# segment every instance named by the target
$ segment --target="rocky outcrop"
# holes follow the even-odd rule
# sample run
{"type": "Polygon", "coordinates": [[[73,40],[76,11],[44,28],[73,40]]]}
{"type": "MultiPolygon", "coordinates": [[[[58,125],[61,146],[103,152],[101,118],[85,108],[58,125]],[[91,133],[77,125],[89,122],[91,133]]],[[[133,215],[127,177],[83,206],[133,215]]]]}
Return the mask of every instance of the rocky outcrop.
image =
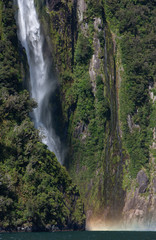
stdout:
{"type": "Polygon", "coordinates": [[[138,191],[139,189],[139,193],[145,193],[148,186],[149,181],[147,177],[147,176],[143,170],[139,171],[139,172],[137,176],[137,181],[139,185],[138,191]]]}
{"type": "Polygon", "coordinates": [[[47,0],[46,3],[50,10],[56,10],[58,7],[59,9],[59,7],[61,4],[62,3],[61,0],[47,0]]]}
{"type": "Polygon", "coordinates": [[[77,6],[78,14],[79,22],[82,22],[84,17],[84,12],[86,11],[87,7],[86,2],[85,4],[85,0],[77,0],[77,6]]]}
{"type": "Polygon", "coordinates": [[[99,28],[99,26],[102,26],[102,22],[100,18],[95,18],[94,23],[94,27],[95,31],[94,35],[93,40],[94,53],[91,60],[89,69],[90,79],[92,85],[93,91],[94,96],[95,96],[96,90],[96,77],[101,74],[101,66],[103,63],[99,56],[100,56],[101,52],[100,42],[98,37],[98,33],[102,31],[99,28]]]}
{"type": "Polygon", "coordinates": [[[152,229],[156,229],[154,225],[156,218],[156,196],[155,192],[156,188],[156,181],[155,177],[151,183],[150,182],[146,174],[142,169],[137,175],[137,181],[136,183],[127,194],[125,201],[125,205],[123,211],[123,223],[125,228],[133,228],[152,229]]]}
{"type": "MultiPolygon", "coordinates": [[[[65,123],[65,130],[68,137],[69,151],[71,151],[68,158],[69,163],[65,163],[72,177],[79,187],[84,200],[88,219],[97,216],[104,221],[109,218],[119,218],[122,211],[124,221],[127,225],[137,222],[140,226],[154,221],[155,217],[156,202],[155,198],[156,190],[156,183],[154,158],[151,153],[150,171],[147,173],[146,168],[140,171],[141,167],[128,179],[126,187],[125,194],[122,188],[123,178],[123,166],[127,164],[126,174],[130,173],[128,167],[130,157],[125,145],[122,147],[122,141],[124,137],[124,132],[122,128],[123,120],[119,119],[118,112],[120,116],[123,110],[122,101],[119,100],[125,89],[121,91],[125,76],[124,67],[122,63],[122,51],[120,47],[120,40],[118,36],[110,31],[110,27],[107,21],[107,15],[101,1],[97,0],[90,1],[82,0],[60,0],[56,1],[50,0],[46,2],[49,7],[48,16],[49,14],[47,33],[53,46],[52,50],[61,81],[61,95],[62,105],[65,123]],[[88,40],[93,52],[88,65],[76,66],[75,53],[80,33],[88,40]],[[84,90],[87,80],[92,85],[84,90]],[[101,78],[101,82],[97,83],[97,76],[101,78]],[[86,117],[86,112],[93,116],[86,117]],[[106,110],[108,110],[101,118],[100,116],[106,110]],[[82,113],[86,120],[80,118],[82,113]],[[87,96],[89,90],[90,97],[87,96]],[[84,101],[89,98],[88,102],[84,101]],[[86,75],[82,72],[85,71],[86,75]]],[[[124,115],[124,120],[127,127],[126,137],[132,135],[136,132],[141,135],[141,125],[137,118],[141,112],[136,110],[134,116],[131,112],[124,115]]],[[[156,132],[154,126],[153,131],[153,141],[151,149],[155,151],[156,145],[156,132]]],[[[154,103],[156,97],[151,86],[150,91],[151,98],[154,103]]],[[[136,159],[131,159],[137,164],[135,160],[140,156],[136,154],[136,159]]],[[[80,53],[83,48],[76,50],[80,53]]],[[[143,140],[140,145],[142,148],[143,140]]],[[[136,149],[135,146],[131,153],[136,149]]]]}

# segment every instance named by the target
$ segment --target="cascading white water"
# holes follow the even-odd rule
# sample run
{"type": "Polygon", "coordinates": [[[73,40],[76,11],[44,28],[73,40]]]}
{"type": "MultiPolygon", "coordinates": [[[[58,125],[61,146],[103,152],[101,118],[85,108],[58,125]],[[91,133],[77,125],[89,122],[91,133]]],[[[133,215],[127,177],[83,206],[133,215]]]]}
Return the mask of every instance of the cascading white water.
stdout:
{"type": "Polygon", "coordinates": [[[17,20],[18,22],[19,31],[18,35],[23,47],[25,48],[28,60],[30,75],[30,81],[31,97],[35,99],[38,105],[38,106],[33,112],[33,118],[36,128],[40,130],[40,134],[44,136],[42,140],[48,147],[52,152],[54,152],[59,162],[62,162],[61,145],[60,139],[56,134],[53,128],[52,123],[52,118],[50,104],[50,96],[54,91],[56,87],[56,80],[54,76],[49,77],[49,58],[43,55],[43,37],[41,33],[40,26],[34,3],[34,0],[17,0],[18,6],[18,16],[17,20]]]}

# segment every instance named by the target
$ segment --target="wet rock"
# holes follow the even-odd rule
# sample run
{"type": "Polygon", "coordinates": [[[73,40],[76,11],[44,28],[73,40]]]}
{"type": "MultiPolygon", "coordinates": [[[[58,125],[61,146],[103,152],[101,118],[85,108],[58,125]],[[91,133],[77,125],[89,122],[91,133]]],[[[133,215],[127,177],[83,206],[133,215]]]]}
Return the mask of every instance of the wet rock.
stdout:
{"type": "Polygon", "coordinates": [[[82,22],[84,17],[84,12],[86,11],[87,7],[87,6],[84,0],[78,0],[77,2],[78,10],[78,14],[79,22],[82,22]]]}
{"type": "Polygon", "coordinates": [[[82,134],[85,129],[85,127],[84,123],[79,122],[75,129],[74,133],[74,137],[78,137],[82,134]]]}
{"type": "Polygon", "coordinates": [[[153,223],[155,223],[156,219],[156,210],[155,212],[156,206],[156,197],[154,193],[153,195],[153,191],[156,191],[156,177],[154,178],[152,182],[153,184],[150,183],[148,178],[146,174],[142,169],[137,175],[136,182],[137,180],[138,186],[139,187],[132,187],[130,192],[127,195],[125,201],[125,205],[123,211],[123,216],[125,224],[125,226],[132,226],[136,227],[137,224],[139,228],[143,228],[148,225],[150,229],[153,229],[153,223]],[[148,194],[149,195],[143,194],[141,194],[146,192],[149,185],[148,194]]]}
{"type": "Polygon", "coordinates": [[[57,226],[53,225],[52,226],[51,228],[52,232],[59,231],[60,230],[57,226]]]}
{"type": "Polygon", "coordinates": [[[137,176],[137,181],[139,185],[139,193],[145,193],[148,186],[149,181],[147,177],[147,176],[143,170],[139,171],[139,172],[137,176]]]}
{"type": "Polygon", "coordinates": [[[96,79],[97,75],[100,75],[101,71],[100,73],[100,68],[102,64],[102,63],[99,57],[101,53],[101,49],[100,42],[98,36],[98,35],[99,34],[95,33],[100,31],[98,26],[101,25],[101,19],[99,18],[95,18],[94,21],[94,29],[96,30],[94,34],[93,41],[93,43],[94,53],[90,62],[89,72],[90,78],[91,83],[94,96],[96,95],[96,79]]]}
{"type": "Polygon", "coordinates": [[[49,9],[52,10],[58,10],[59,8],[62,4],[61,0],[46,0],[46,3],[49,9]]]}
{"type": "Polygon", "coordinates": [[[47,226],[46,224],[46,231],[51,231],[52,227],[49,223],[47,226]]]}
{"type": "Polygon", "coordinates": [[[32,232],[34,230],[33,227],[29,226],[26,226],[24,230],[26,232],[32,232]]]}
{"type": "Polygon", "coordinates": [[[17,227],[17,231],[20,232],[21,231],[21,227],[17,227]]]}
{"type": "Polygon", "coordinates": [[[155,194],[156,192],[156,177],[154,177],[153,182],[153,190],[155,194]]]}
{"type": "Polygon", "coordinates": [[[132,116],[130,115],[128,115],[127,120],[128,126],[131,133],[132,133],[134,129],[138,128],[140,131],[140,126],[139,125],[134,123],[132,119],[132,116]]]}

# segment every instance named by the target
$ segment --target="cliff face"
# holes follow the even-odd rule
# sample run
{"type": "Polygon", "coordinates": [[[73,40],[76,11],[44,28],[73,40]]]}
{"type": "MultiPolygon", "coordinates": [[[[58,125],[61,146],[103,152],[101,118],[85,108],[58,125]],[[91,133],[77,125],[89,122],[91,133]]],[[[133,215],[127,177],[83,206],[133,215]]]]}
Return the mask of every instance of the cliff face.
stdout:
{"type": "Polygon", "coordinates": [[[137,179],[136,178],[137,187],[135,187],[135,185],[131,187],[131,189],[127,194],[125,201],[125,205],[123,211],[124,221],[126,226],[130,227],[133,226],[136,228],[145,229],[149,228],[154,230],[155,228],[156,214],[155,208],[156,210],[156,195],[155,197],[156,189],[156,181],[155,176],[151,182],[151,175],[149,179],[143,170],[142,170],[138,172],[137,179]]]}
{"type": "Polygon", "coordinates": [[[97,218],[107,222],[122,219],[129,225],[134,221],[144,224],[155,219],[155,196],[155,95],[155,63],[154,36],[151,28],[155,32],[155,18],[154,5],[125,0],[121,3],[108,0],[106,5],[105,1],[97,0],[67,1],[63,0],[55,5],[53,1],[36,3],[40,12],[40,16],[49,45],[52,50],[55,63],[60,79],[60,86],[61,92],[60,97],[62,104],[64,134],[68,148],[64,164],[67,168],[73,180],[79,187],[85,206],[88,223],[97,218]],[[151,25],[150,21],[150,15],[153,21],[151,25]]]}
{"type": "MultiPolygon", "coordinates": [[[[115,47],[112,36],[105,18],[105,13],[101,2],[69,1],[64,1],[56,8],[48,3],[48,19],[51,37],[50,45],[52,49],[55,62],[60,77],[61,87],[61,97],[66,138],[68,145],[67,155],[64,163],[76,184],[78,185],[85,204],[88,220],[98,216],[104,219],[115,219],[115,215],[119,218],[123,204],[124,191],[122,189],[122,165],[125,159],[122,149],[118,119],[118,113],[117,109],[118,103],[116,90],[118,78],[116,70],[115,55],[115,47]]],[[[41,18],[43,25],[45,24],[45,18],[41,18]]]]}
{"type": "Polygon", "coordinates": [[[126,191],[125,205],[123,211],[124,222],[129,226],[135,224],[137,227],[150,228],[155,220],[155,192],[154,188],[155,180],[155,118],[155,68],[155,61],[153,57],[154,45],[153,37],[156,31],[154,26],[155,22],[155,12],[153,3],[148,3],[145,1],[141,3],[139,1],[131,2],[125,0],[121,3],[117,2],[114,3],[113,5],[111,0],[104,5],[107,13],[107,20],[115,38],[114,38],[117,44],[117,51],[116,55],[117,63],[117,67],[119,70],[119,110],[122,140],[123,146],[127,153],[127,159],[124,165],[123,183],[123,187],[126,191]],[[144,25],[144,31],[142,28],[144,25]]]}

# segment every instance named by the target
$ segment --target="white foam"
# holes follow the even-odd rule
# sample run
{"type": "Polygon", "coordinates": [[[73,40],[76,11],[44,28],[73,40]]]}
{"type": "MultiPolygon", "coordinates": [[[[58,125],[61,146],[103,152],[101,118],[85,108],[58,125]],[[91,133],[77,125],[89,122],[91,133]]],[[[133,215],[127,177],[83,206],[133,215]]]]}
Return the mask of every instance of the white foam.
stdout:
{"type": "Polygon", "coordinates": [[[59,137],[56,135],[52,125],[52,120],[50,104],[49,99],[56,86],[56,80],[53,76],[50,80],[48,74],[48,68],[49,60],[43,57],[43,38],[41,33],[40,26],[34,3],[34,0],[17,0],[18,6],[19,7],[18,12],[18,16],[19,38],[24,48],[25,48],[28,60],[30,75],[31,97],[35,99],[38,105],[38,106],[33,112],[33,117],[36,128],[41,129],[41,135],[44,135],[43,141],[48,147],[52,152],[54,152],[59,162],[62,162],[61,149],[61,143],[59,137]]]}

